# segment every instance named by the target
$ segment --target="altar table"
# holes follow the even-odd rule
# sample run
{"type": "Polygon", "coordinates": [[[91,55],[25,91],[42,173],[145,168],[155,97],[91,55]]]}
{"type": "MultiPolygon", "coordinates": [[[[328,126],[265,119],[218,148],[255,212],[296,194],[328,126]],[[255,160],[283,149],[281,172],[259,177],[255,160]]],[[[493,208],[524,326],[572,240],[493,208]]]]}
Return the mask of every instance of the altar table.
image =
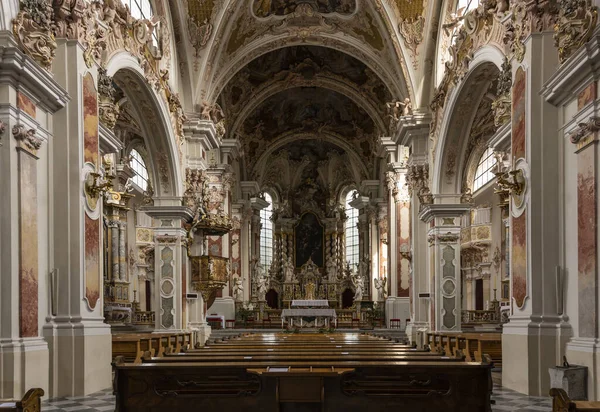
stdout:
{"type": "Polygon", "coordinates": [[[323,307],[328,308],[329,304],[328,300],[292,300],[291,305],[291,307],[323,307]]]}
{"type": "Polygon", "coordinates": [[[307,323],[304,318],[315,318],[314,323],[314,327],[320,326],[329,327],[332,319],[336,328],[337,326],[337,318],[335,309],[313,308],[306,308],[302,309],[283,309],[281,316],[283,326],[286,319],[289,320],[291,328],[295,322],[298,322],[300,327],[303,327],[305,323],[309,324],[314,322],[309,321],[307,323]],[[317,324],[323,321],[322,326],[317,324]]]}

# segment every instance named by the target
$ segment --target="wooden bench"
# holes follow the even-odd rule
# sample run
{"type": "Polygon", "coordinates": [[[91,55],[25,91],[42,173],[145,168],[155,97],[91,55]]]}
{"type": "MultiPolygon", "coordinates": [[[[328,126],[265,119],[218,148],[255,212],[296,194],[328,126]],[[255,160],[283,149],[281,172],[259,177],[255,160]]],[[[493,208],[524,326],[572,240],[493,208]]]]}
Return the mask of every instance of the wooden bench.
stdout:
{"type": "Polygon", "coordinates": [[[44,395],[44,391],[40,388],[35,388],[28,390],[21,400],[0,399],[0,411],[5,412],[11,411],[18,412],[36,412],[41,411],[41,399],[44,395]]]}
{"type": "Polygon", "coordinates": [[[204,412],[241,411],[259,411],[266,412],[285,411],[284,403],[314,402],[320,405],[320,410],[331,412],[381,412],[393,410],[423,411],[428,410],[475,412],[491,412],[490,395],[491,391],[490,364],[458,362],[450,364],[443,362],[355,362],[339,361],[334,364],[330,362],[319,362],[274,367],[271,362],[257,362],[241,363],[234,366],[220,363],[150,363],[142,365],[116,364],[115,371],[116,408],[121,412],[133,411],[200,410],[204,412]]]}
{"type": "Polygon", "coordinates": [[[550,389],[550,396],[552,396],[553,412],[575,412],[579,411],[586,412],[600,412],[600,401],[572,401],[563,389],[555,388],[550,389]]]}

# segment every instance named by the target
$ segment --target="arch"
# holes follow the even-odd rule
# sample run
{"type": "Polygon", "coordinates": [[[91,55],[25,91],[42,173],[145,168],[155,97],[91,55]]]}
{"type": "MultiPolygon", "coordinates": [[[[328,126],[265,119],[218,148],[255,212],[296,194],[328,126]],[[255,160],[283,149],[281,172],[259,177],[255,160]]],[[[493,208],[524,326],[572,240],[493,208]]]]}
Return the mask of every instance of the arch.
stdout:
{"type": "Polygon", "coordinates": [[[131,102],[137,102],[131,106],[137,118],[145,120],[139,122],[150,159],[149,167],[152,172],[152,182],[157,197],[181,197],[183,193],[183,177],[180,159],[180,149],[171,122],[171,115],[163,96],[159,96],[157,92],[146,83],[143,70],[138,63],[136,58],[127,52],[122,51],[112,56],[106,66],[107,75],[112,77],[123,90],[131,102]]]}
{"type": "Polygon", "coordinates": [[[468,138],[468,134],[471,129],[480,101],[484,98],[490,83],[498,77],[504,57],[503,53],[496,46],[486,45],[475,52],[468,71],[462,80],[451,92],[445,103],[445,108],[438,136],[438,140],[433,157],[434,168],[431,175],[432,193],[437,194],[460,194],[464,180],[463,171],[469,159],[464,155],[468,138]],[[470,100],[471,109],[464,113],[468,116],[466,120],[460,112],[459,103],[464,104],[470,100]],[[444,172],[451,167],[456,171],[452,176],[444,172]]]}
{"type": "Polygon", "coordinates": [[[347,97],[366,112],[371,118],[377,128],[381,131],[386,130],[386,125],[384,120],[375,104],[367,99],[351,86],[338,80],[330,79],[318,79],[305,82],[307,84],[299,83],[275,83],[271,84],[259,91],[259,93],[253,96],[254,98],[251,103],[246,105],[239,114],[235,117],[235,121],[232,125],[231,130],[234,133],[239,129],[249,115],[264,102],[271,97],[279,93],[282,93],[291,89],[301,87],[314,87],[327,89],[341,94],[347,97]]]}
{"type": "MultiPolygon", "coordinates": [[[[347,54],[360,61],[380,77],[381,81],[385,84],[392,87],[390,91],[392,95],[399,96],[399,98],[409,97],[413,98],[414,93],[406,81],[401,82],[402,76],[397,76],[390,72],[387,68],[380,64],[381,58],[371,51],[362,49],[356,40],[345,37],[341,38],[323,33],[317,33],[312,37],[307,39],[299,38],[290,33],[282,37],[260,39],[237,51],[226,66],[217,71],[221,74],[217,77],[212,76],[210,82],[205,83],[211,85],[206,91],[206,100],[210,103],[214,103],[224,88],[245,65],[256,58],[270,52],[284,48],[302,45],[322,46],[326,44],[330,48],[347,54]]],[[[199,83],[197,88],[201,88],[203,84],[199,83]]],[[[197,97],[201,95],[198,89],[197,97]]]]}
{"type": "Polygon", "coordinates": [[[347,153],[351,158],[351,164],[355,177],[368,176],[368,169],[363,160],[356,152],[355,148],[343,137],[331,132],[325,131],[318,135],[315,133],[304,133],[292,131],[279,137],[274,141],[270,143],[266,150],[259,156],[253,167],[255,175],[261,175],[266,169],[266,163],[271,155],[276,151],[282,148],[292,142],[298,140],[319,139],[327,141],[339,147],[347,153]]]}

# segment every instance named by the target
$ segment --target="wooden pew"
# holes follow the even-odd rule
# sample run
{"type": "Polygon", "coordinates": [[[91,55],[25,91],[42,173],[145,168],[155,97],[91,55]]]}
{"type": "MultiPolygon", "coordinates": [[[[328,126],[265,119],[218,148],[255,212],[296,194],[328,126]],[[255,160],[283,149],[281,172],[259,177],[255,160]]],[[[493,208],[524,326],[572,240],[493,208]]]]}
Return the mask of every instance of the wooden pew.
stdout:
{"type": "Polygon", "coordinates": [[[596,401],[572,401],[563,389],[553,388],[550,391],[550,395],[553,400],[553,412],[575,412],[579,411],[584,412],[600,412],[600,402],[596,401]]]}
{"type": "Polygon", "coordinates": [[[478,337],[477,342],[477,349],[475,353],[475,358],[478,362],[482,360],[482,355],[485,354],[489,355],[493,362],[495,367],[500,368],[502,367],[502,339],[501,334],[493,334],[483,334],[478,337]]]}
{"type": "Polygon", "coordinates": [[[21,400],[0,399],[0,411],[5,412],[11,411],[12,412],[36,412],[41,411],[41,399],[44,395],[43,389],[39,388],[35,388],[28,390],[21,400]]]}
{"type": "Polygon", "coordinates": [[[490,364],[459,362],[450,364],[443,362],[354,362],[339,361],[275,367],[269,362],[240,363],[233,366],[220,363],[153,363],[141,365],[119,364],[115,365],[115,387],[118,412],[141,411],[157,412],[166,410],[239,411],[276,412],[287,403],[314,402],[321,410],[331,412],[381,412],[393,410],[423,411],[491,412],[490,395],[491,389],[490,364]]]}

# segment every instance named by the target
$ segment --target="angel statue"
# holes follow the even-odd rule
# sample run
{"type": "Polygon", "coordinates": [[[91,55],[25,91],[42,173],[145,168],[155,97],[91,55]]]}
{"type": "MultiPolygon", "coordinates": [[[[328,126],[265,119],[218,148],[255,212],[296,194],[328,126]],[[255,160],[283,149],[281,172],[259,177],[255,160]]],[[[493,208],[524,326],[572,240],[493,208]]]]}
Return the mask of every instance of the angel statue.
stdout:
{"type": "Polygon", "coordinates": [[[387,277],[384,276],[383,278],[375,278],[374,281],[375,288],[378,292],[380,301],[381,300],[385,300],[387,297],[387,277]]]}
{"type": "Polygon", "coordinates": [[[353,271],[353,275],[352,279],[355,289],[354,302],[357,302],[362,301],[364,290],[364,278],[356,273],[356,271],[353,271]]]}

